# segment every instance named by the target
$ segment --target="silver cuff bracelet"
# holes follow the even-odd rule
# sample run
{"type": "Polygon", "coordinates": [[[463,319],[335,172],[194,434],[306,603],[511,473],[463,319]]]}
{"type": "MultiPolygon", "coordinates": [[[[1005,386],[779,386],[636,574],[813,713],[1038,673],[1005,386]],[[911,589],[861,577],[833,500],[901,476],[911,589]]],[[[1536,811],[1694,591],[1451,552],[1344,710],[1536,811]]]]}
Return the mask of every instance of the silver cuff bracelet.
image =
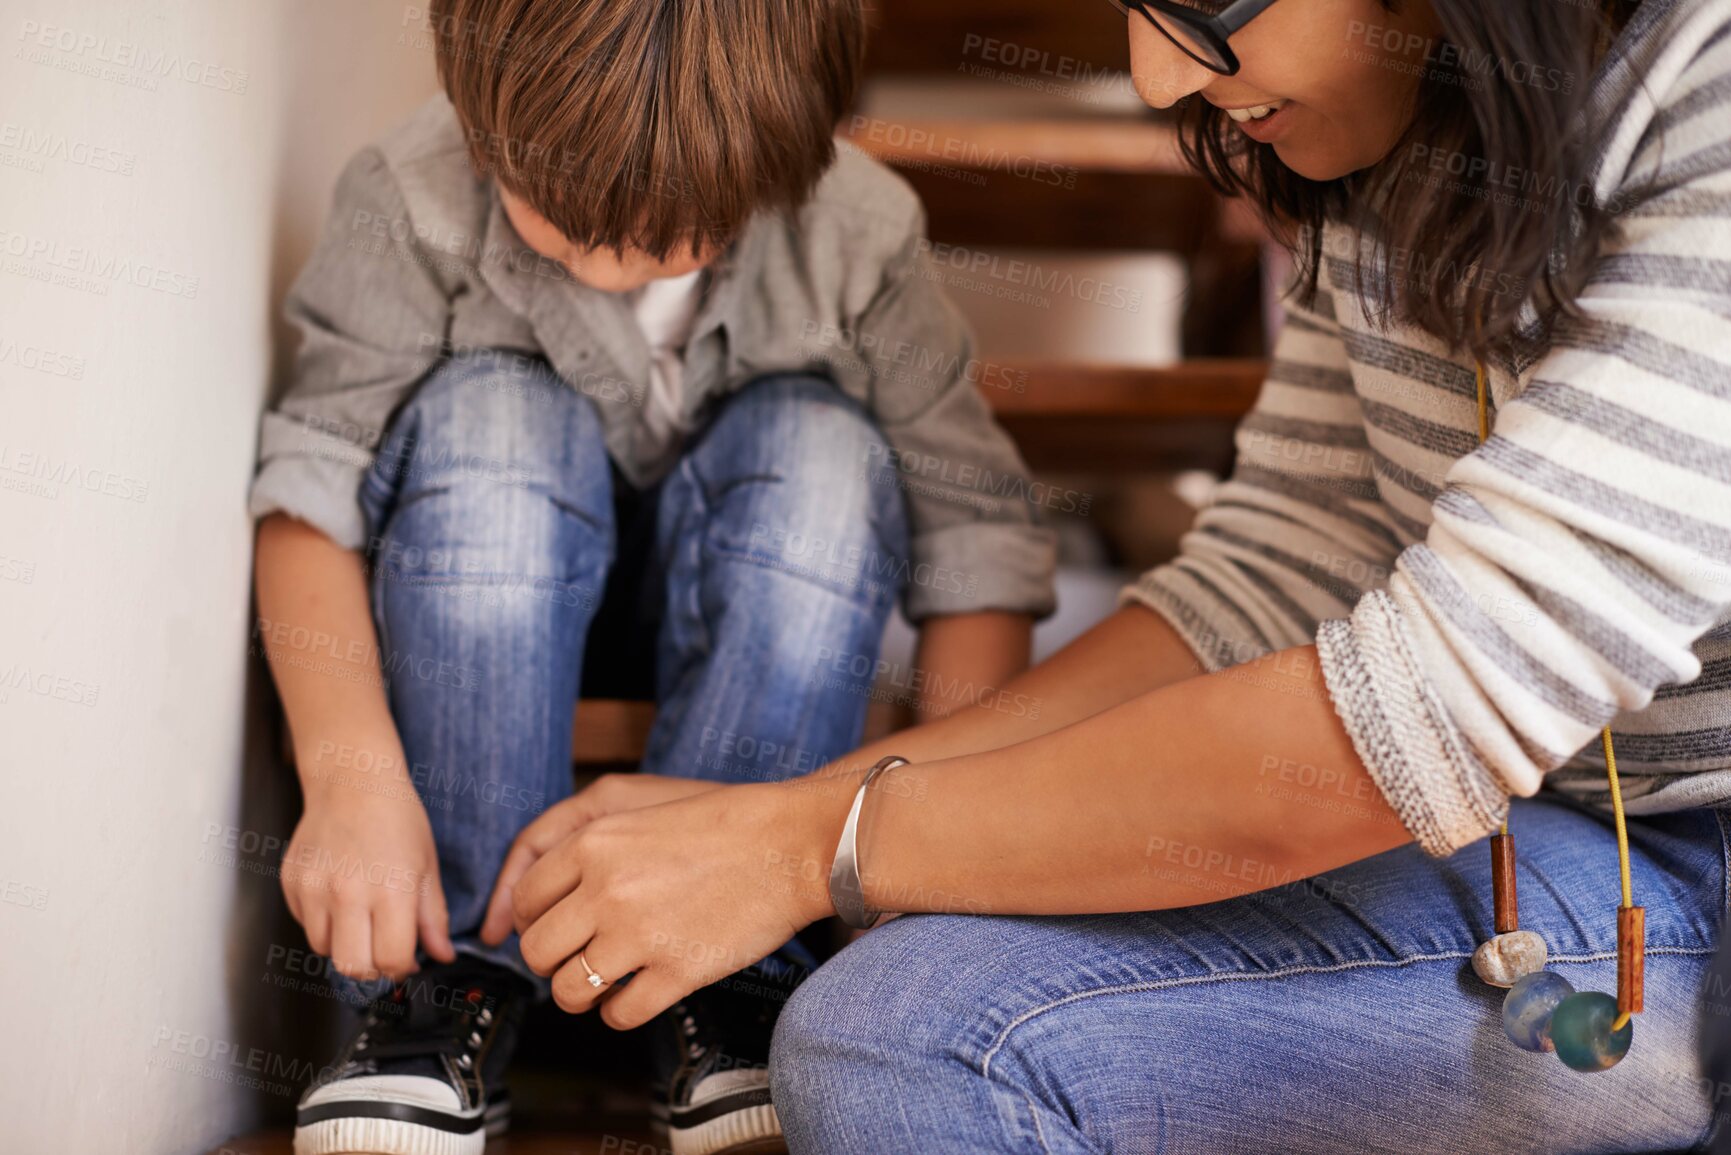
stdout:
{"type": "Polygon", "coordinates": [[[866,908],[857,853],[857,828],[867,790],[880,774],[900,766],[910,764],[907,759],[892,755],[882,759],[868,772],[858,789],[839,840],[829,879],[829,895],[838,917],[848,926],[859,929],[871,928],[883,912],[866,908]]]}

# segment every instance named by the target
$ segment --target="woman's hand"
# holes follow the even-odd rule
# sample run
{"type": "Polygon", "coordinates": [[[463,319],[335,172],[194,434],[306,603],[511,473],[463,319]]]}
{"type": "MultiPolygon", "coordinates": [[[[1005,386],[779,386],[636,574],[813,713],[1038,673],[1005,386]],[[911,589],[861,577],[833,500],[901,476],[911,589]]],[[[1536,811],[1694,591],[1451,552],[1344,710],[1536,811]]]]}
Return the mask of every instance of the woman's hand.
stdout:
{"type": "Polygon", "coordinates": [[[480,932],[483,942],[499,946],[513,930],[513,896],[519,880],[546,852],[570,835],[606,815],[655,805],[715,789],[715,782],[648,774],[614,774],[603,775],[579,792],[546,810],[518,834],[502,866],[480,932]]]}
{"type": "Polygon", "coordinates": [[[807,780],[788,783],[729,786],[646,808],[617,813],[591,821],[547,851],[516,885],[514,908],[524,959],[537,974],[553,976],[552,993],[559,1007],[576,1014],[601,1003],[603,1020],[619,1030],[639,1026],[692,991],[758,961],[786,942],[801,927],[833,912],[826,893],[829,866],[851,796],[848,780],[807,780]],[[609,984],[594,988],[577,954],[609,984]]]}
{"type": "Polygon", "coordinates": [[[430,956],[444,963],[454,959],[431,826],[419,798],[372,794],[338,785],[308,792],[305,809],[282,860],[280,883],[292,914],[303,927],[313,951],[328,956],[338,973],[368,981],[383,975],[397,981],[416,970],[417,940],[430,956]]]}

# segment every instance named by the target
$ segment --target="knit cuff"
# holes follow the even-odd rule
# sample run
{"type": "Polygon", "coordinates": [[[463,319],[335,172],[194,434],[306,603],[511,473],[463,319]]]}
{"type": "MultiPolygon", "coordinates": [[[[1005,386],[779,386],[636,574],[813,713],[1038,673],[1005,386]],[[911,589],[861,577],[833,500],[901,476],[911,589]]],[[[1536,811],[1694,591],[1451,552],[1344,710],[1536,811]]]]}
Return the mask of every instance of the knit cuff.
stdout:
{"type": "Polygon", "coordinates": [[[1469,747],[1424,676],[1397,607],[1385,590],[1363,596],[1350,618],[1327,621],[1319,627],[1316,644],[1325,682],[1355,749],[1388,802],[1421,847],[1432,856],[1446,856],[1492,832],[1506,815],[1507,797],[1492,773],[1469,747]]]}
{"type": "Polygon", "coordinates": [[[1266,655],[1272,649],[1245,619],[1237,607],[1219,595],[1211,585],[1182,567],[1168,564],[1154,568],[1120,591],[1119,605],[1139,604],[1161,615],[1190,648],[1203,672],[1217,672],[1266,655]],[[1233,623],[1240,628],[1228,628],[1224,623],[1233,623]]]}

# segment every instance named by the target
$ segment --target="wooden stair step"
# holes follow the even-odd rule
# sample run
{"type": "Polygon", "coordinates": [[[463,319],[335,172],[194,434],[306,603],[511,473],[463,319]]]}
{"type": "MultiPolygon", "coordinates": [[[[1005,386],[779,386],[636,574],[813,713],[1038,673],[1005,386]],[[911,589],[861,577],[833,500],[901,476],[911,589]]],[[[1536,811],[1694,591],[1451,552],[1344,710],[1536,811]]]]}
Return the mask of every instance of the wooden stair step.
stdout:
{"type": "MultiPolygon", "coordinates": [[[[867,121],[845,135],[860,148],[891,167],[912,166],[969,168],[1013,165],[1028,173],[1036,162],[1064,174],[1075,169],[1078,181],[1101,187],[1191,193],[1206,189],[1218,210],[1221,240],[1261,245],[1269,241],[1268,231],[1249,202],[1241,198],[1221,199],[1189,164],[1182,152],[1175,124],[1143,117],[1084,119],[977,120],[900,118],[893,121],[867,121]],[[951,160],[942,155],[945,148],[961,159],[951,160]],[[1112,176],[1143,180],[1100,180],[1112,176]]],[[[1130,202],[1121,206],[1125,213],[1157,210],[1159,206],[1130,202]]]]}
{"type": "Polygon", "coordinates": [[[947,247],[1064,249],[1088,252],[1155,250],[1193,255],[1225,240],[1241,244],[1240,230],[1222,209],[1226,202],[1183,164],[1171,126],[1149,118],[1033,121],[864,118],[853,120],[847,137],[867,152],[898,170],[925,203],[931,240],[947,247]]]}
{"type": "Polygon", "coordinates": [[[1230,465],[1235,424],[1252,407],[1266,372],[1266,362],[1252,359],[1192,360],[1164,368],[1063,364],[1018,366],[1025,371],[1025,390],[985,389],[998,419],[1035,473],[1043,475],[1121,476],[1194,469],[1225,470],[1230,465]]]}
{"type": "MultiPolygon", "coordinates": [[[[1039,180],[1021,174],[1011,165],[970,174],[955,166],[938,163],[919,167],[896,166],[926,209],[928,234],[934,245],[977,250],[1070,250],[1078,253],[1171,252],[1190,259],[1225,242],[1243,245],[1243,223],[1203,181],[1189,174],[1047,169],[1039,180]]],[[[935,262],[966,274],[974,253],[933,248],[935,262]]]]}
{"type": "Polygon", "coordinates": [[[1006,378],[1024,386],[1021,390],[991,387],[982,388],[998,417],[1056,417],[1149,422],[1199,418],[1237,421],[1252,407],[1267,372],[1267,363],[1259,359],[1192,359],[1174,365],[1145,367],[1098,364],[1014,362],[1006,378]]]}
{"type": "Polygon", "coordinates": [[[1076,119],[1000,120],[937,118],[882,118],[862,116],[852,119],[845,137],[877,159],[891,165],[945,164],[964,169],[1006,164],[1011,157],[1027,171],[1034,165],[1115,173],[1176,175],[1196,179],[1180,153],[1177,131],[1171,124],[1145,117],[1076,119]]]}
{"type": "Polygon", "coordinates": [[[655,705],[649,702],[612,699],[586,699],[579,701],[574,716],[573,741],[573,761],[579,764],[591,765],[636,763],[641,760],[655,716],[655,705]]]}
{"type": "Polygon", "coordinates": [[[1129,68],[1125,19],[1101,4],[1096,11],[1037,0],[875,0],[868,6],[871,22],[868,62],[872,73],[953,73],[972,63],[998,64],[988,56],[987,40],[1014,46],[1018,53],[1045,54],[1017,62],[1016,72],[1036,76],[1129,68]]]}

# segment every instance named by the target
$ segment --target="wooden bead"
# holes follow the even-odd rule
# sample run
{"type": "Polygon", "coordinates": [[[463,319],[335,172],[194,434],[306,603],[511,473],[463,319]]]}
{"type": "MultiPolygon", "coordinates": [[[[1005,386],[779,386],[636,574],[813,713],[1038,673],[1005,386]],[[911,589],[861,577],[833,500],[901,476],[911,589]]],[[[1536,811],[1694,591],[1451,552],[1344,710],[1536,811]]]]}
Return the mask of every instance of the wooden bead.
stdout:
{"type": "Polygon", "coordinates": [[[1618,908],[1618,993],[1617,1004],[1619,1013],[1639,1013],[1643,1010],[1644,962],[1644,908],[1636,906],[1618,908]]]}
{"type": "Polygon", "coordinates": [[[1516,859],[1513,836],[1500,833],[1491,837],[1492,872],[1495,932],[1500,935],[1519,929],[1515,865],[1516,859]]]}

